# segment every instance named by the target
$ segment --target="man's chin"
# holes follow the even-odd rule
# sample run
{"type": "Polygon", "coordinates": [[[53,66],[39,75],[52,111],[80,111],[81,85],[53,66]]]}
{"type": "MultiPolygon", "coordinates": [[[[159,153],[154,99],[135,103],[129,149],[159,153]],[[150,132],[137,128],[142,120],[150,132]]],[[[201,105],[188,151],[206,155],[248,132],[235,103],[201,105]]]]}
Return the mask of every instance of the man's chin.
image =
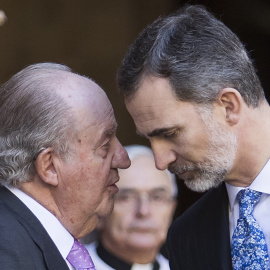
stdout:
{"type": "Polygon", "coordinates": [[[136,239],[130,239],[129,241],[132,246],[135,247],[140,250],[147,250],[152,249],[152,251],[154,247],[157,246],[157,239],[152,236],[146,235],[144,235],[140,237],[140,235],[138,235],[136,239]]]}
{"type": "Polygon", "coordinates": [[[187,180],[184,180],[185,185],[191,190],[195,192],[203,193],[204,192],[208,191],[209,189],[218,187],[222,182],[223,181],[214,181],[198,179],[192,179],[187,180]]]}
{"type": "Polygon", "coordinates": [[[102,202],[102,203],[99,207],[98,212],[97,210],[99,218],[103,218],[109,215],[113,211],[114,205],[114,200],[112,196],[110,196],[107,200],[102,202]]]}

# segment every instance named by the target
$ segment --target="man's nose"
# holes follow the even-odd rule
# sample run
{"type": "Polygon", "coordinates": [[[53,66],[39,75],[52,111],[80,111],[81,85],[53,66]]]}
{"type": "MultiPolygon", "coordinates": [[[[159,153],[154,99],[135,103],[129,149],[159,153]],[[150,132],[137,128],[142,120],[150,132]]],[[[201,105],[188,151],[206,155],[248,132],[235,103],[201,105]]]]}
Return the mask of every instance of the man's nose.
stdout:
{"type": "Polygon", "coordinates": [[[116,144],[115,153],[113,159],[113,165],[112,163],[113,168],[127,169],[131,164],[131,162],[128,155],[126,150],[125,149],[116,137],[116,144]]]}
{"type": "Polygon", "coordinates": [[[165,143],[152,142],[151,145],[154,155],[155,161],[155,165],[157,169],[162,170],[166,170],[170,164],[174,162],[177,158],[175,152],[171,150],[169,146],[165,143]]]}
{"type": "Polygon", "coordinates": [[[141,194],[140,195],[137,200],[136,205],[136,215],[142,217],[148,216],[150,213],[151,209],[151,203],[150,199],[147,194],[143,194],[145,193],[141,194]]]}

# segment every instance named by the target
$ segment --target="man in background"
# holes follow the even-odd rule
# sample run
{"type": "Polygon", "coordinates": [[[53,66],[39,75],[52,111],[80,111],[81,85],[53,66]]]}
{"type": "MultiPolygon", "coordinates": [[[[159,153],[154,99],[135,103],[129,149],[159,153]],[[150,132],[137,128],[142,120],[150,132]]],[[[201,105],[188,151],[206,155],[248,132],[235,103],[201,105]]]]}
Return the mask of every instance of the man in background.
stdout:
{"type": "Polygon", "coordinates": [[[117,168],[125,169],[131,164],[126,152],[116,137],[116,130],[117,126],[112,107],[104,91],[92,80],[74,73],[66,66],[50,63],[43,63],[29,66],[13,76],[0,88],[0,199],[0,269],[21,270],[70,269],[89,269],[94,266],[85,248],[77,240],[89,233],[94,229],[100,218],[109,214],[112,210],[114,202],[113,198],[118,190],[116,184],[119,179],[117,168]]]}
{"type": "Polygon", "coordinates": [[[156,166],[161,170],[168,169],[178,175],[190,189],[200,192],[210,190],[204,196],[174,222],[169,232],[167,243],[171,270],[194,270],[233,269],[269,269],[270,233],[270,108],[252,62],[243,45],[235,34],[203,7],[188,5],[166,18],[160,18],[148,26],[131,46],[118,73],[118,82],[125,99],[126,106],[135,123],[138,133],[149,139],[154,153],[156,166]]]}
{"type": "Polygon", "coordinates": [[[118,184],[119,190],[115,198],[115,206],[111,215],[101,219],[98,228],[99,241],[86,246],[93,259],[97,269],[107,270],[169,270],[168,260],[159,253],[160,249],[166,238],[168,228],[171,222],[176,205],[177,188],[174,176],[168,171],[160,171],[155,168],[154,158],[151,150],[145,146],[135,145],[125,147],[131,160],[131,165],[129,169],[125,170],[119,170],[120,180],[118,184]]]}

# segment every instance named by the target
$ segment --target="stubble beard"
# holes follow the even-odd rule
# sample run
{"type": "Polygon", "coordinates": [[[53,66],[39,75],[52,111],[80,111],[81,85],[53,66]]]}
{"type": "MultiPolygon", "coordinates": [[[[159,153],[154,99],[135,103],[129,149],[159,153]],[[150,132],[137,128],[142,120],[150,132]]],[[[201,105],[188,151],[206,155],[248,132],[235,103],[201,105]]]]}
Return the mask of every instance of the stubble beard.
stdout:
{"type": "Polygon", "coordinates": [[[187,187],[192,190],[198,192],[203,192],[208,190],[212,188],[218,187],[225,179],[227,174],[231,171],[234,161],[238,144],[237,139],[235,135],[224,130],[222,126],[212,118],[211,114],[207,111],[202,111],[200,115],[206,126],[207,131],[209,136],[209,146],[208,153],[205,157],[203,161],[199,163],[190,164],[179,167],[174,167],[173,172],[181,178],[184,182],[187,187]],[[180,175],[184,172],[187,172],[183,175],[180,175]]]}

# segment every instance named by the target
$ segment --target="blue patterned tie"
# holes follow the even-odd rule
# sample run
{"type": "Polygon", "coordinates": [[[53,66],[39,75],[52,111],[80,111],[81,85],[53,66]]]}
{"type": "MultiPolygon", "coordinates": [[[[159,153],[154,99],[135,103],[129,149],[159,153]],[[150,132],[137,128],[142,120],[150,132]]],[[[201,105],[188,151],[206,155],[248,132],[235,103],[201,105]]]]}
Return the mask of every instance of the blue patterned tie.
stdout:
{"type": "Polygon", "coordinates": [[[232,255],[233,269],[236,270],[244,269],[247,270],[265,270],[270,269],[269,258],[268,254],[267,247],[264,235],[258,223],[252,214],[255,206],[258,202],[262,194],[261,192],[256,191],[248,189],[242,189],[237,195],[239,202],[239,218],[237,222],[237,226],[233,234],[232,239],[232,255]]]}

